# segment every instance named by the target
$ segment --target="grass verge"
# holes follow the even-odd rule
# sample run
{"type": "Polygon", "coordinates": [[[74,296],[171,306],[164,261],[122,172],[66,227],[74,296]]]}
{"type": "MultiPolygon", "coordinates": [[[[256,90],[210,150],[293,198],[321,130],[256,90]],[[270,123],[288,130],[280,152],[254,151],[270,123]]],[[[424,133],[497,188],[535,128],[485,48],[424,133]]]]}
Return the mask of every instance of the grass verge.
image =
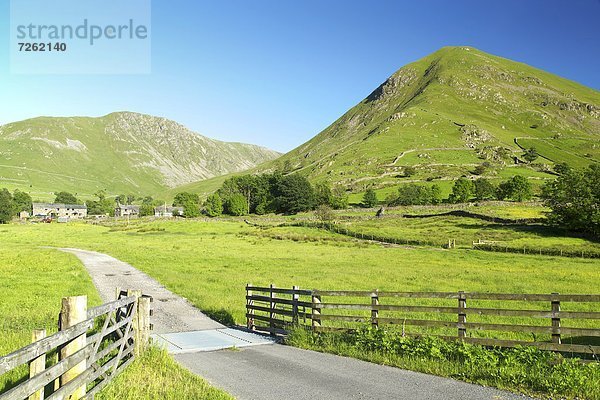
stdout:
{"type": "Polygon", "coordinates": [[[315,335],[305,329],[296,329],[286,340],[287,344],[306,349],[352,357],[375,363],[431,374],[442,376],[530,395],[540,398],[561,399],[579,399],[596,400],[600,399],[600,363],[595,362],[584,364],[575,359],[566,359],[557,354],[528,347],[509,349],[488,349],[481,346],[457,342],[448,342],[434,337],[413,338],[403,337],[397,332],[365,327],[353,333],[322,333],[315,335]]]}

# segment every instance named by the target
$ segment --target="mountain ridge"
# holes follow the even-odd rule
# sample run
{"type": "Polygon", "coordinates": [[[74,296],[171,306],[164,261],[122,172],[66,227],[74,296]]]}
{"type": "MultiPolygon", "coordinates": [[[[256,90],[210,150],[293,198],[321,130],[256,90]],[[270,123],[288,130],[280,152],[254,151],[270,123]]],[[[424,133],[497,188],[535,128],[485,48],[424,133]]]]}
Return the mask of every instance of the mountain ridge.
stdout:
{"type": "Polygon", "coordinates": [[[0,182],[5,185],[37,191],[70,190],[89,195],[102,188],[111,193],[155,194],[176,186],[229,173],[243,171],[279,156],[278,152],[259,146],[235,142],[225,142],[209,138],[192,131],[181,124],[166,118],[131,112],[114,112],[101,117],[37,117],[0,126],[0,182]],[[63,177],[49,182],[44,176],[63,177]]]}

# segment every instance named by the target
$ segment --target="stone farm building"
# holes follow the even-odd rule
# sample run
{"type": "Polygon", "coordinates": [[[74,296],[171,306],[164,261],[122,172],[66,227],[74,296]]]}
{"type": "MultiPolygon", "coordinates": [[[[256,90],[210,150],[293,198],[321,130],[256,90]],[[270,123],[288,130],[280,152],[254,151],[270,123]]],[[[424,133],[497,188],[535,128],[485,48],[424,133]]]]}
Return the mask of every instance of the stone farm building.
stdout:
{"type": "Polygon", "coordinates": [[[131,205],[125,205],[117,204],[117,206],[115,209],[115,217],[139,217],[140,212],[140,208],[139,206],[131,205]]]}
{"type": "Polygon", "coordinates": [[[65,204],[35,203],[33,203],[32,208],[32,216],[46,218],[58,218],[81,219],[87,217],[87,205],[65,204]]]}
{"type": "Polygon", "coordinates": [[[183,207],[176,207],[162,206],[158,206],[160,207],[155,207],[154,211],[155,217],[165,217],[182,216],[184,212],[184,211],[183,207]]]}

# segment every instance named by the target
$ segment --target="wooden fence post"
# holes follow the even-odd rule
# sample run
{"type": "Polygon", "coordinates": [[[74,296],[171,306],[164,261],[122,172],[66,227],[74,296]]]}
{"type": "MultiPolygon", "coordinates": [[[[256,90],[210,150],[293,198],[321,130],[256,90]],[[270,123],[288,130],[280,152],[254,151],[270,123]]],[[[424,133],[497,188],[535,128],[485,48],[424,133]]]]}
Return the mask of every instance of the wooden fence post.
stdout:
{"type": "Polygon", "coordinates": [[[298,316],[299,311],[298,306],[299,296],[298,292],[299,288],[298,286],[293,286],[292,288],[293,292],[292,297],[292,321],[294,325],[297,325],[299,321],[299,314],[298,316]]]}
{"type": "Polygon", "coordinates": [[[372,304],[371,313],[371,323],[373,328],[378,328],[378,319],[379,315],[377,305],[378,307],[379,303],[378,289],[376,289],[371,295],[371,306],[372,304]]]}
{"type": "MultiPolygon", "coordinates": [[[[29,377],[32,378],[37,375],[41,373],[45,370],[46,355],[45,353],[29,362],[29,377]]],[[[46,337],[46,329],[39,329],[32,332],[32,344],[46,337]]],[[[33,394],[29,396],[29,400],[44,400],[44,389],[42,388],[33,394]]]]}
{"type": "Polygon", "coordinates": [[[139,327],[139,334],[137,338],[139,341],[138,351],[139,349],[140,354],[144,352],[148,345],[150,338],[150,325],[151,305],[152,297],[143,297],[138,298],[137,313],[137,317],[139,321],[138,325],[139,327]]]}
{"type": "Polygon", "coordinates": [[[459,323],[458,332],[458,336],[461,340],[466,337],[466,327],[463,325],[467,322],[466,309],[467,305],[466,296],[463,291],[458,291],[458,325],[459,323]]]}
{"type": "MultiPolygon", "coordinates": [[[[62,306],[60,316],[60,324],[61,330],[65,330],[87,319],[87,296],[77,296],[73,297],[67,297],[62,299],[62,306]]],[[[82,349],[86,346],[86,334],[84,333],[71,341],[62,348],[60,352],[63,360],[82,349]]],[[[86,361],[83,361],[62,375],[61,380],[61,387],[73,380],[87,369],[86,361]]],[[[75,390],[71,395],[70,400],[77,400],[85,396],[87,386],[83,385],[75,390]]]]}
{"type": "Polygon", "coordinates": [[[276,315],[275,313],[275,309],[276,303],[272,300],[275,298],[275,294],[272,289],[276,287],[272,284],[270,284],[270,300],[271,298],[270,304],[269,323],[270,331],[270,335],[274,336],[275,334],[275,324],[274,319],[276,315]]]}
{"type": "Polygon", "coordinates": [[[552,293],[553,296],[556,296],[556,298],[552,300],[551,304],[552,318],[552,341],[557,344],[561,344],[560,323],[560,317],[555,314],[560,313],[560,302],[558,299],[558,293],[552,293]]]}
{"type": "Polygon", "coordinates": [[[321,313],[320,308],[317,308],[317,304],[321,304],[321,296],[312,294],[312,299],[311,321],[311,325],[314,332],[318,327],[321,327],[321,321],[320,317],[321,313]]]}
{"type": "Polygon", "coordinates": [[[137,312],[139,304],[139,300],[142,294],[141,290],[137,290],[129,289],[127,292],[127,296],[135,296],[136,300],[133,305],[135,312],[133,316],[132,327],[134,331],[134,353],[136,357],[140,355],[142,350],[141,344],[142,340],[140,336],[141,332],[141,328],[140,324],[139,315],[137,312]]]}
{"type": "Polygon", "coordinates": [[[255,329],[254,314],[255,314],[254,310],[249,308],[249,306],[253,306],[254,302],[254,301],[249,298],[252,296],[252,290],[249,288],[253,286],[249,282],[246,286],[246,304],[247,324],[247,328],[252,331],[256,330],[255,329]]]}

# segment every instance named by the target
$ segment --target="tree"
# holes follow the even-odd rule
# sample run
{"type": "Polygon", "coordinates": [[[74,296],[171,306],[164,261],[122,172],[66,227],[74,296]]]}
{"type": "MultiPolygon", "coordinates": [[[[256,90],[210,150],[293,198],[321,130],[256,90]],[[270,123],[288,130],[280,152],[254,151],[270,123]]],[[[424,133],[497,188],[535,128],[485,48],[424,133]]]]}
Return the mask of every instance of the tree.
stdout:
{"type": "Polygon", "coordinates": [[[550,224],[563,227],[573,231],[577,231],[591,234],[596,237],[600,237],[600,165],[593,164],[585,169],[570,169],[565,172],[554,181],[545,185],[542,192],[542,196],[545,200],[545,205],[551,209],[548,219],[550,224]]]}
{"type": "Polygon", "coordinates": [[[204,205],[206,214],[211,217],[217,217],[223,214],[223,203],[221,198],[218,193],[214,193],[207,197],[204,205]]]}
{"type": "Polygon", "coordinates": [[[75,195],[71,194],[72,193],[62,191],[62,192],[55,193],[56,197],[55,198],[54,203],[67,204],[78,204],[79,202],[75,195]]]}
{"type": "Polygon", "coordinates": [[[225,205],[225,212],[230,215],[239,216],[246,215],[247,211],[247,200],[242,194],[236,193],[227,199],[225,205]]]}
{"type": "Polygon", "coordinates": [[[465,203],[473,196],[475,187],[474,183],[470,180],[465,178],[460,178],[453,184],[452,192],[448,200],[453,203],[465,203]]]}
{"type": "Polygon", "coordinates": [[[195,218],[199,216],[200,216],[200,208],[198,202],[193,198],[188,198],[184,200],[184,202],[179,206],[184,208],[183,215],[186,218],[195,218]]]}
{"type": "Polygon", "coordinates": [[[391,206],[398,205],[415,205],[438,204],[441,200],[441,190],[438,185],[434,185],[431,187],[410,183],[399,187],[397,198],[390,197],[386,199],[386,203],[391,206]]]}
{"type": "Polygon", "coordinates": [[[153,216],[154,214],[154,206],[150,203],[142,203],[140,206],[140,215],[141,217],[148,216],[153,216]]]}
{"type": "Polygon", "coordinates": [[[0,191],[0,224],[4,224],[11,221],[15,213],[15,207],[13,197],[9,191],[5,188],[0,191]]]}
{"type": "Polygon", "coordinates": [[[123,194],[116,196],[115,201],[118,204],[127,205],[127,196],[123,194]]]}
{"type": "Polygon", "coordinates": [[[524,151],[523,158],[530,163],[536,160],[539,156],[536,149],[533,147],[530,148],[524,151]]]}
{"type": "Polygon", "coordinates": [[[14,191],[13,197],[14,207],[15,208],[14,212],[19,213],[23,211],[31,212],[32,208],[32,198],[28,193],[20,191],[18,189],[14,191]]]}
{"type": "Polygon", "coordinates": [[[274,200],[276,207],[276,211],[289,214],[295,214],[299,212],[307,211],[313,208],[315,203],[315,198],[314,189],[306,177],[298,174],[283,176],[277,183],[274,192],[275,193],[274,200]]]}
{"type": "Polygon", "coordinates": [[[484,178],[479,178],[474,181],[474,191],[476,200],[481,200],[494,199],[496,195],[497,188],[488,180],[484,178]]]}
{"type": "Polygon", "coordinates": [[[376,206],[378,202],[377,195],[375,191],[371,188],[368,188],[363,197],[362,204],[363,207],[367,208],[371,208],[376,206]]]}
{"type": "Polygon", "coordinates": [[[325,182],[320,182],[315,185],[315,205],[324,205],[331,206],[333,202],[333,194],[329,185],[325,182]]]}
{"type": "Polygon", "coordinates": [[[564,175],[570,172],[571,171],[571,167],[566,163],[559,163],[554,166],[554,170],[557,174],[562,175],[564,175]]]}
{"type": "Polygon", "coordinates": [[[531,186],[528,180],[524,177],[520,175],[517,175],[502,183],[498,186],[497,195],[498,199],[503,200],[508,199],[512,199],[520,202],[528,200],[532,198],[532,191],[531,186]]]}
{"type": "Polygon", "coordinates": [[[176,207],[184,207],[185,209],[186,202],[189,206],[192,202],[198,206],[200,205],[200,195],[199,197],[196,193],[182,192],[181,192],[176,194],[174,199],[173,200],[173,206],[176,207]]]}
{"type": "Polygon", "coordinates": [[[114,216],[114,203],[110,198],[106,198],[106,194],[104,190],[100,190],[94,194],[98,199],[97,201],[91,200],[86,202],[87,207],[89,215],[107,215],[114,216]]]}
{"type": "Polygon", "coordinates": [[[348,208],[349,202],[349,198],[347,192],[343,188],[338,186],[334,188],[332,192],[332,196],[331,205],[333,209],[337,210],[344,209],[348,208]]]}

